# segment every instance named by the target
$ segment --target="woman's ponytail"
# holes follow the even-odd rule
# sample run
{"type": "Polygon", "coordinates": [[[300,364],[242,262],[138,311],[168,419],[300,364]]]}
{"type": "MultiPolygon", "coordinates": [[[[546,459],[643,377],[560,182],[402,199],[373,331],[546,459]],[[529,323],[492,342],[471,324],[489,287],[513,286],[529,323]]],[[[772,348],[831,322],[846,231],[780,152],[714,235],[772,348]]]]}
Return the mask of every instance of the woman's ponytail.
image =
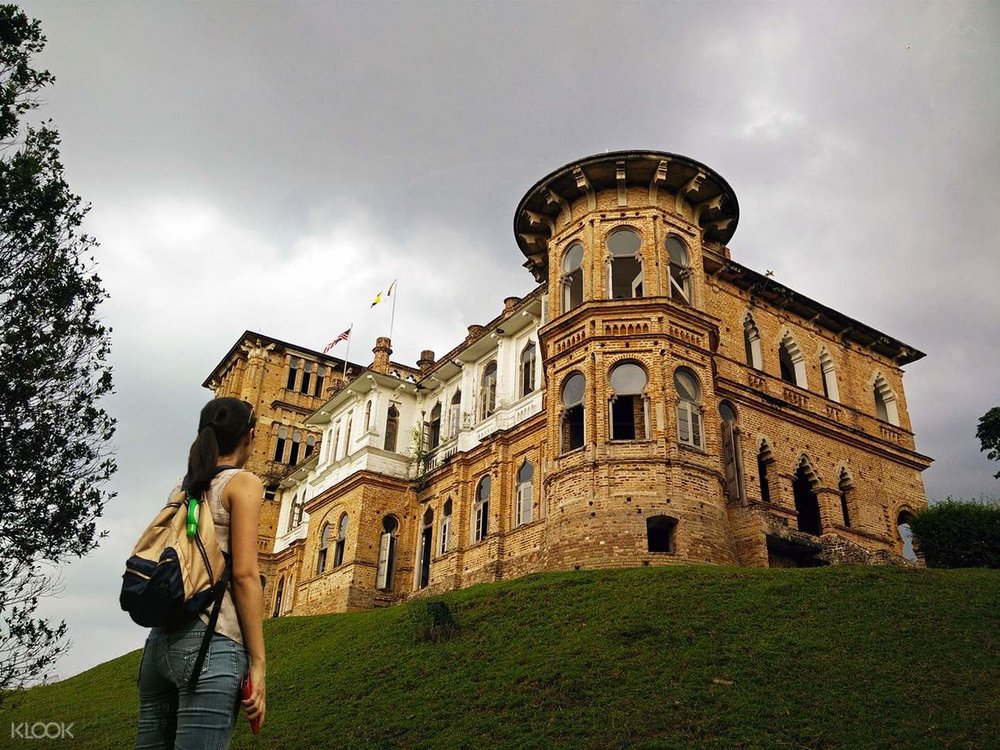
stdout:
{"type": "Polygon", "coordinates": [[[188,463],[188,471],[183,485],[189,494],[198,497],[208,488],[216,473],[219,456],[231,454],[253,427],[255,422],[252,405],[236,398],[222,397],[209,402],[201,411],[197,436],[190,449],[188,463]]]}
{"type": "Polygon", "coordinates": [[[214,475],[214,470],[218,461],[219,453],[218,440],[215,431],[210,424],[201,429],[190,449],[188,461],[188,469],[185,484],[189,494],[199,498],[209,486],[214,475]]]}

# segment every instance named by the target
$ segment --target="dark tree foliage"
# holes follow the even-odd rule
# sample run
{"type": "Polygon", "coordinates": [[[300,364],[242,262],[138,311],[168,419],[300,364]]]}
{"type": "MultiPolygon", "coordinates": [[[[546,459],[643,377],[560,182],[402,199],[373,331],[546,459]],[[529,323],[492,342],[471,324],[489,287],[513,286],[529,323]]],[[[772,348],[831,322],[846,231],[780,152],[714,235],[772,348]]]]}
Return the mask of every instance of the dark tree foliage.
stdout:
{"type": "Polygon", "coordinates": [[[909,525],[928,567],[942,568],[982,567],[1000,568],[1000,505],[996,501],[980,503],[950,499],[933,505],[915,515],[909,525]]]}
{"type": "Polygon", "coordinates": [[[29,125],[23,118],[38,106],[38,92],[53,81],[51,74],[31,68],[31,58],[42,50],[45,40],[38,23],[10,4],[0,6],[0,695],[44,676],[56,657],[67,647],[64,622],[53,624],[36,615],[39,598],[52,590],[46,570],[70,557],[83,555],[95,547],[101,537],[96,524],[110,495],[106,482],[116,468],[109,447],[115,421],[101,408],[101,398],[111,391],[111,373],[107,360],[111,334],[98,317],[98,305],[107,297],[94,270],[95,241],[80,230],[88,208],[67,186],[60,159],[58,134],[49,121],[29,125]]]}
{"type": "MultiPolygon", "coordinates": [[[[986,452],[989,459],[995,461],[1000,461],[1000,407],[994,407],[980,418],[976,433],[981,445],[981,451],[986,452]]],[[[1000,471],[993,476],[1000,480],[1000,471]]]]}

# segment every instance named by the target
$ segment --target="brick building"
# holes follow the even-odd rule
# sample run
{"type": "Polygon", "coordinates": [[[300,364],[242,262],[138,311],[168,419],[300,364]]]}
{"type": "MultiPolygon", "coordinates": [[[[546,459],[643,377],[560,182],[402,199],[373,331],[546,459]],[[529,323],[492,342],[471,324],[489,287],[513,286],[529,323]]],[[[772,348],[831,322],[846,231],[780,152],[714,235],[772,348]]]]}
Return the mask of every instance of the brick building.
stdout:
{"type": "Polygon", "coordinates": [[[545,570],[693,563],[775,566],[901,561],[907,516],[926,505],[921,473],[931,461],[916,451],[903,389],[901,368],[924,354],[732,260],[728,245],[740,215],[735,193],[716,172],[690,158],[661,152],[625,151],[589,157],[560,168],[531,187],[514,212],[515,239],[538,286],[524,298],[510,297],[497,317],[484,325],[469,325],[467,338],[441,358],[426,350],[414,369],[390,361],[391,341],[378,338],[372,363],[321,393],[303,397],[290,375],[295,358],[330,367],[318,354],[247,333],[206,383],[219,395],[236,394],[224,368],[241,367],[270,384],[262,401],[273,429],[262,432],[255,461],[278,487],[262,528],[262,560],[271,612],[304,614],[381,606],[414,596],[545,570]],[[275,424],[313,441],[279,482],[273,464],[279,439],[275,424]],[[272,341],[274,355],[255,354],[263,344],[272,341]]]}

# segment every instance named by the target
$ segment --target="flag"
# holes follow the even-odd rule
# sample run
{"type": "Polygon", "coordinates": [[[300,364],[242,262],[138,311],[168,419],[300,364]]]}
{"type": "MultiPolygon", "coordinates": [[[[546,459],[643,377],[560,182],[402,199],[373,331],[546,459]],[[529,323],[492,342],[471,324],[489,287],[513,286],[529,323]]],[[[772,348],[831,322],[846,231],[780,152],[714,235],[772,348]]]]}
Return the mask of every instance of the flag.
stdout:
{"type": "Polygon", "coordinates": [[[386,292],[379,292],[375,297],[370,307],[373,307],[381,302],[386,298],[391,297],[394,291],[396,286],[397,280],[394,280],[386,292]]]}
{"type": "Polygon", "coordinates": [[[324,354],[328,353],[336,344],[349,338],[351,332],[350,328],[340,334],[323,349],[324,354]]]}

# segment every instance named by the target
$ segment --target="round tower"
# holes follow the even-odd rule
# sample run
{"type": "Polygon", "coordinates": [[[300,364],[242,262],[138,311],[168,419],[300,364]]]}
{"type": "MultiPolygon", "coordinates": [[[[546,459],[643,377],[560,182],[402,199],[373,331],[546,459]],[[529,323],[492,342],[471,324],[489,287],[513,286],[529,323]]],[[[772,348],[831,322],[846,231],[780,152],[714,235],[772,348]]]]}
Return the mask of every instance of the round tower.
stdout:
{"type": "Polygon", "coordinates": [[[737,563],[722,486],[725,480],[721,457],[722,423],[713,384],[712,354],[718,344],[718,319],[704,312],[707,291],[702,260],[703,249],[728,257],[725,245],[735,232],[739,212],[736,196],[725,180],[710,168],[686,157],[655,151],[621,151],[587,157],[556,170],[535,184],[520,201],[513,220],[516,239],[536,280],[548,283],[546,322],[539,333],[544,360],[548,424],[544,494],[549,512],[546,568],[562,568],[690,562],[737,563]]]}

